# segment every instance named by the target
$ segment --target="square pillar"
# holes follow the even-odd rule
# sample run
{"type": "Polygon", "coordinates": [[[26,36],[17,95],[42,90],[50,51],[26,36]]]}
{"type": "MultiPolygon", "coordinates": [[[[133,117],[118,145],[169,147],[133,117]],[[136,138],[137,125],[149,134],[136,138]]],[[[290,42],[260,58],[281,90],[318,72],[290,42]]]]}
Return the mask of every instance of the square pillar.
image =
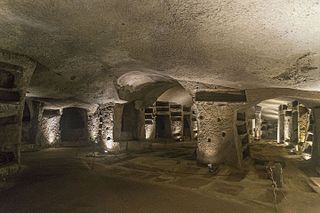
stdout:
{"type": "Polygon", "coordinates": [[[278,111],[278,130],[277,143],[283,143],[285,140],[285,114],[287,109],[287,105],[280,105],[278,111]]]}
{"type": "Polygon", "coordinates": [[[299,103],[298,101],[294,101],[293,103],[292,101],[292,122],[291,139],[291,143],[295,146],[297,146],[299,142],[299,103]]]}
{"type": "Polygon", "coordinates": [[[254,124],[255,122],[254,133],[254,138],[255,140],[259,140],[261,139],[262,131],[261,132],[262,123],[261,112],[262,108],[259,106],[255,106],[255,120],[254,124]]]}
{"type": "Polygon", "coordinates": [[[289,142],[291,138],[292,122],[292,111],[288,110],[287,109],[284,113],[285,117],[284,115],[284,140],[285,142],[289,142]]]}
{"type": "Polygon", "coordinates": [[[213,103],[207,102],[196,102],[197,107],[198,111],[199,128],[198,137],[198,142],[197,157],[199,162],[204,163],[209,163],[216,164],[225,163],[236,166],[239,166],[240,162],[237,144],[236,143],[237,132],[236,123],[236,107],[232,105],[218,105],[213,103]]]}

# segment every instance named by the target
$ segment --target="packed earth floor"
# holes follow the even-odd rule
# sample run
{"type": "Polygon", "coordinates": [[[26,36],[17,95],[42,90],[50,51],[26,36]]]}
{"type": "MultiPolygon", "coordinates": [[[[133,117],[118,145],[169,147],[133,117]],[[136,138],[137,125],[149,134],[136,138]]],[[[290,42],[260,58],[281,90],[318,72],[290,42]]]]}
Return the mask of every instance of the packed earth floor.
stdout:
{"type": "Polygon", "coordinates": [[[288,154],[288,149],[283,145],[278,145],[269,141],[264,141],[257,143],[253,143],[250,147],[252,158],[246,161],[243,170],[221,165],[210,172],[206,166],[197,164],[195,159],[194,146],[178,147],[171,146],[166,148],[150,150],[142,153],[131,153],[115,155],[109,154],[102,155],[95,152],[94,148],[53,148],[36,152],[28,152],[23,154],[22,168],[19,175],[6,179],[0,186],[0,212],[277,212],[317,212],[320,207],[320,196],[312,186],[310,180],[315,174],[309,162],[298,156],[288,154]],[[266,173],[264,162],[275,160],[285,165],[283,170],[285,185],[276,191],[277,197],[275,201],[272,184],[266,173]]]}

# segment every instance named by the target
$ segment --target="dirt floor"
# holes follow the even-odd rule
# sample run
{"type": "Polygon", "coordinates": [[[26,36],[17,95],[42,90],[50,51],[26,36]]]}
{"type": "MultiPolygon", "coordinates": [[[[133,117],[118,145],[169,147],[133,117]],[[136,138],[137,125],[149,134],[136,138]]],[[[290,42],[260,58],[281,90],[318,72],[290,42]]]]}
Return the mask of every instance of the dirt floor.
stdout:
{"type": "Polygon", "coordinates": [[[219,166],[218,170],[214,173],[210,173],[205,165],[198,165],[195,159],[193,148],[174,148],[142,153],[134,153],[117,156],[111,156],[100,158],[85,158],[90,167],[102,167],[111,175],[159,184],[172,186],[183,189],[188,189],[206,196],[223,198],[230,201],[253,206],[264,212],[320,212],[320,195],[310,185],[310,177],[314,177],[318,176],[312,164],[311,160],[307,161],[300,156],[291,154],[289,150],[283,145],[279,145],[272,141],[261,141],[250,144],[250,151],[252,158],[245,161],[244,169],[241,170],[224,165],[219,166]],[[284,186],[276,191],[276,199],[274,196],[274,189],[267,173],[266,166],[267,162],[280,162],[283,166],[284,186]]]}
{"type": "Polygon", "coordinates": [[[116,155],[109,154],[92,157],[94,153],[94,149],[64,148],[49,149],[36,152],[23,154],[23,160],[24,169],[18,176],[5,180],[6,188],[0,191],[0,212],[277,212],[320,212],[320,197],[310,185],[310,177],[318,176],[310,161],[305,161],[300,156],[290,155],[288,150],[284,146],[266,141],[250,144],[252,159],[247,159],[242,170],[223,165],[219,166],[215,172],[211,173],[206,166],[197,164],[195,159],[194,148],[172,147],[164,149],[157,149],[141,153],[132,153],[116,155]],[[283,166],[285,186],[276,192],[277,197],[275,206],[272,184],[266,173],[265,165],[266,161],[274,161],[281,162],[283,166]]]}

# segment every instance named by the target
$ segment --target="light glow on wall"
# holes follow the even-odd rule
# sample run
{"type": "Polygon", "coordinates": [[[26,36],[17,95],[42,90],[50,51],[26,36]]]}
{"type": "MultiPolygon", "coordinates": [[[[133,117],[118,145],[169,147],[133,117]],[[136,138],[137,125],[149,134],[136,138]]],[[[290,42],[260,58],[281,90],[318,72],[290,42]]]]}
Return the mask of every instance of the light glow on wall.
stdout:
{"type": "Polygon", "coordinates": [[[112,129],[108,129],[110,130],[107,130],[103,138],[103,142],[107,151],[111,151],[115,149],[115,145],[113,139],[113,134],[112,129]]]}
{"type": "Polygon", "coordinates": [[[145,128],[146,139],[151,139],[152,136],[155,130],[155,125],[153,124],[147,124],[146,123],[145,128]]]}
{"type": "Polygon", "coordinates": [[[53,144],[55,140],[55,135],[51,130],[48,134],[48,138],[49,144],[53,144]]]}
{"type": "Polygon", "coordinates": [[[98,135],[98,130],[94,129],[94,130],[89,131],[91,140],[95,142],[96,144],[98,140],[97,141],[98,135]]]}
{"type": "Polygon", "coordinates": [[[54,117],[47,119],[43,122],[44,129],[43,134],[46,139],[48,144],[51,145],[59,141],[60,137],[60,132],[59,128],[60,124],[60,116],[55,116],[57,117],[54,117]]]}
{"type": "Polygon", "coordinates": [[[108,150],[112,150],[114,148],[114,144],[112,140],[107,140],[105,144],[107,149],[108,150]]]}

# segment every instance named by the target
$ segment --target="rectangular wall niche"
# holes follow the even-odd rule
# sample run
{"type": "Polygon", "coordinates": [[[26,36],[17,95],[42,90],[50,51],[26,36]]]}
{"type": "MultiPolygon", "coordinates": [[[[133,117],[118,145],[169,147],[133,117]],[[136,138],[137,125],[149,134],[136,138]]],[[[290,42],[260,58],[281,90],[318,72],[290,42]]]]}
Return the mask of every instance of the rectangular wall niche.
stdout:
{"type": "Polygon", "coordinates": [[[17,88],[18,84],[17,82],[23,69],[22,68],[22,67],[15,65],[2,62],[0,62],[0,88],[10,89],[17,88]]]}
{"type": "Polygon", "coordinates": [[[5,70],[2,70],[0,67],[0,88],[14,88],[15,86],[15,77],[12,73],[5,70]]]}
{"type": "Polygon", "coordinates": [[[4,117],[0,117],[0,126],[12,124],[16,124],[18,120],[16,115],[11,115],[13,116],[4,117]]]}
{"type": "Polygon", "coordinates": [[[198,101],[220,102],[246,102],[247,100],[246,94],[244,90],[225,90],[221,91],[198,91],[195,96],[195,100],[198,101]]]}
{"type": "Polygon", "coordinates": [[[12,91],[0,90],[0,101],[3,102],[19,102],[20,100],[20,93],[17,91],[12,91]]]}

